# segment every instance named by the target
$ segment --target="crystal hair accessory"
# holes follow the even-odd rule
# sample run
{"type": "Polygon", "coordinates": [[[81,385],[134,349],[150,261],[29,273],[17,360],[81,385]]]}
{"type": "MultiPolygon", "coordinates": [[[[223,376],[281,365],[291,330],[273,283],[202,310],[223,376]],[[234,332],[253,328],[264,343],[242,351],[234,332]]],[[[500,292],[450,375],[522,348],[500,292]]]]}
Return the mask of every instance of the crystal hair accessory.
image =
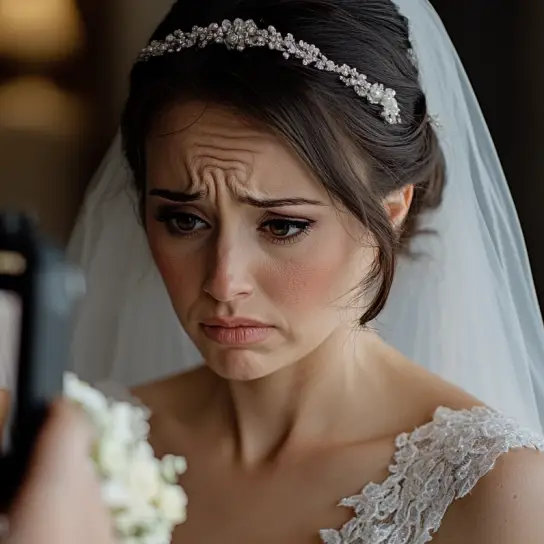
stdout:
{"type": "Polygon", "coordinates": [[[194,47],[203,48],[212,44],[224,44],[228,50],[242,51],[247,47],[264,47],[281,52],[286,59],[293,57],[302,61],[304,66],[312,66],[320,70],[337,74],[341,82],[354,89],[355,93],[371,104],[382,106],[381,115],[389,125],[401,123],[400,110],[395,95],[395,91],[386,87],[382,84],[368,82],[366,76],[345,64],[339,65],[330,60],[315,46],[302,41],[296,41],[291,33],[284,36],[271,25],[266,29],[259,28],[254,21],[237,19],[232,22],[225,19],[221,24],[213,23],[205,27],[194,26],[190,32],[176,31],[159,41],[153,41],[139,53],[137,62],[147,61],[152,58],[194,47]]]}

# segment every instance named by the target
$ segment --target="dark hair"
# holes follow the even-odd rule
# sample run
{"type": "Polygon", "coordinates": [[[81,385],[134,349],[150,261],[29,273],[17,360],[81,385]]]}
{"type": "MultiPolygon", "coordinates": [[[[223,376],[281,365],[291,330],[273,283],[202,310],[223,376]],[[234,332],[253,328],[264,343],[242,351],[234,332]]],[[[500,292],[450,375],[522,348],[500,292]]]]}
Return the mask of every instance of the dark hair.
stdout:
{"type": "Polygon", "coordinates": [[[402,118],[402,124],[390,125],[379,115],[380,107],[369,103],[339,81],[335,75],[304,66],[296,59],[285,59],[281,53],[263,48],[248,48],[244,52],[230,51],[221,45],[189,49],[135,64],[131,72],[129,96],[121,119],[124,148],[142,203],[145,184],[145,140],[158,115],[180,100],[195,98],[219,105],[225,105],[262,124],[283,138],[311,168],[332,197],[343,204],[371,232],[376,243],[376,260],[362,287],[373,292],[373,299],[359,322],[364,325],[377,316],[385,304],[392,284],[397,253],[407,250],[409,240],[416,231],[419,214],[439,205],[445,180],[444,159],[429,117],[416,66],[411,58],[408,22],[391,0],[199,0],[193,2],[178,0],[152,36],[151,40],[161,40],[176,30],[190,30],[193,25],[204,26],[227,19],[252,19],[261,27],[275,26],[282,34],[292,33],[296,39],[316,45],[329,58],[338,64],[347,64],[367,76],[370,82],[379,82],[396,91],[402,118]],[[409,214],[399,232],[393,228],[384,209],[383,197],[409,184],[414,185],[415,193],[409,214]]]}

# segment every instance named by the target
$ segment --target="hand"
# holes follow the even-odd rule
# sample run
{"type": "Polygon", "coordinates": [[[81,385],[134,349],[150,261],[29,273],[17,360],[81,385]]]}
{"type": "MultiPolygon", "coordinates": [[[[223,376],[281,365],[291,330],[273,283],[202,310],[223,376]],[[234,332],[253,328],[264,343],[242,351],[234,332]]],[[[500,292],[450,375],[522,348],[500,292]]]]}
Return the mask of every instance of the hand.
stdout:
{"type": "Polygon", "coordinates": [[[89,456],[92,434],[92,430],[84,415],[76,407],[64,402],[55,405],[39,439],[27,479],[9,515],[10,533],[7,542],[13,544],[114,544],[108,512],[101,499],[99,482],[95,476],[89,456]]]}

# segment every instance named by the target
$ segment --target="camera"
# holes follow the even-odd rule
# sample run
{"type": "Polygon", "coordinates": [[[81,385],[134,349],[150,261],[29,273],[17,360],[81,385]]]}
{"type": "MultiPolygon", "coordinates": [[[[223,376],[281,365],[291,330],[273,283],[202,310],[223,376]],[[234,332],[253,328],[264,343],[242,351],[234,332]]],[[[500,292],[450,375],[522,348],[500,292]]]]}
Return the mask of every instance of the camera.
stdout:
{"type": "Polygon", "coordinates": [[[49,242],[42,236],[36,223],[27,215],[14,212],[0,213],[0,376],[3,376],[10,394],[11,407],[4,428],[3,453],[0,468],[0,492],[3,505],[9,504],[24,477],[33,447],[52,401],[62,395],[63,373],[69,366],[69,355],[75,309],[85,290],[85,283],[82,273],[66,261],[62,250],[49,242]]]}

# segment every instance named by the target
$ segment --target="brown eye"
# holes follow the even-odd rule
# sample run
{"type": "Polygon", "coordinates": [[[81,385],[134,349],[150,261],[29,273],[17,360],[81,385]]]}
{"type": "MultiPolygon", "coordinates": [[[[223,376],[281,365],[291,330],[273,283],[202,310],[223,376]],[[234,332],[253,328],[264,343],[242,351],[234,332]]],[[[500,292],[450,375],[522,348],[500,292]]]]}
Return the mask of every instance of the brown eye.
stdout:
{"type": "Polygon", "coordinates": [[[293,240],[297,238],[301,235],[308,232],[312,224],[311,222],[298,220],[284,219],[274,219],[266,221],[262,226],[261,230],[266,232],[266,233],[279,240],[293,240]]]}
{"type": "Polygon", "coordinates": [[[293,226],[289,222],[285,221],[275,221],[269,223],[269,232],[274,236],[280,237],[284,237],[288,236],[292,234],[293,226]]]}
{"type": "Polygon", "coordinates": [[[186,236],[197,233],[208,228],[210,226],[206,222],[194,214],[190,214],[168,209],[161,209],[156,217],[157,221],[164,223],[169,233],[173,234],[173,235],[186,236]]]}
{"type": "Polygon", "coordinates": [[[198,225],[204,223],[200,219],[193,215],[183,214],[178,215],[180,216],[172,217],[169,221],[170,226],[177,230],[181,232],[190,232],[197,229],[198,225]]]}

